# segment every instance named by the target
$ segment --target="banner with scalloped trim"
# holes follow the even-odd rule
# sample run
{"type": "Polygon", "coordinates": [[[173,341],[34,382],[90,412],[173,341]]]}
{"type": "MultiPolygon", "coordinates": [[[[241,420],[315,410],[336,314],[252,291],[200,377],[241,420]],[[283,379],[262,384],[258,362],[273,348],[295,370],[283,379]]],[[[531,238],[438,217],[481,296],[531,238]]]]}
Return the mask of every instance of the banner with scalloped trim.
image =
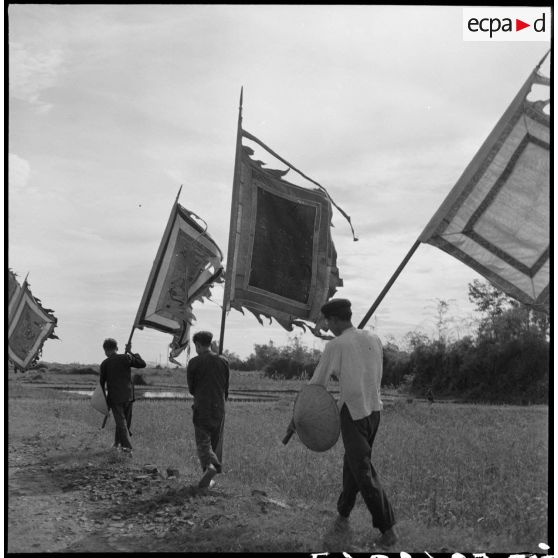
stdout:
{"type": "MultiPolygon", "coordinates": [[[[283,179],[287,171],[265,168],[261,162],[251,158],[254,152],[250,147],[241,146],[238,181],[232,208],[233,215],[230,245],[233,252],[229,254],[230,280],[226,286],[229,306],[242,312],[246,308],[263,324],[261,316],[273,318],[288,331],[292,331],[294,325],[309,329],[319,335],[320,307],[343,285],[336,263],[336,253],[330,232],[332,209],[330,198],[323,188],[302,188],[283,179]]],[[[248,132],[242,131],[243,136],[259,142],[263,147],[268,148],[248,132]]]]}
{"type": "Polygon", "coordinates": [[[58,322],[52,310],[43,308],[40,300],[34,297],[29,289],[27,281],[20,287],[12,271],[10,270],[8,287],[9,291],[8,324],[8,355],[16,369],[24,371],[31,367],[40,356],[45,342],[48,338],[59,339],[53,332],[58,322]]]}
{"type": "Polygon", "coordinates": [[[146,327],[174,335],[170,349],[169,361],[180,365],[175,359],[189,347],[189,335],[190,327],[195,320],[192,308],[194,301],[202,301],[210,296],[210,290],[214,283],[222,281],[222,252],[207,232],[206,226],[201,226],[199,217],[176,202],[172,210],[151,271],[133,326],[142,329],[146,327]]]}
{"type": "Polygon", "coordinates": [[[529,101],[528,97],[534,85],[549,86],[549,80],[538,72],[539,65],[530,76],[421,235],[420,240],[438,247],[475,269],[495,286],[521,302],[531,305],[534,309],[548,312],[550,264],[549,260],[550,234],[550,115],[545,112],[550,100],[529,101]]]}

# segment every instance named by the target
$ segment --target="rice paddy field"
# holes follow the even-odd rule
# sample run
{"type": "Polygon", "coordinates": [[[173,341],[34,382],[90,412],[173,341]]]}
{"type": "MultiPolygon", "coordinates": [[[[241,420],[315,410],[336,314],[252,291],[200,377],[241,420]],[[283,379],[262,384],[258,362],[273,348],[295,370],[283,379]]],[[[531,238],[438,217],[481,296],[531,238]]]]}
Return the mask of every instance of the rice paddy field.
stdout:
{"type": "MultiPolygon", "coordinates": [[[[548,406],[519,407],[438,403],[431,404],[394,397],[385,407],[373,452],[373,462],[394,508],[406,551],[443,551],[540,552],[539,543],[548,543],[548,406]]],[[[341,440],[328,452],[316,453],[305,448],[295,436],[286,446],[281,443],[291,416],[293,400],[301,383],[274,381],[244,373],[234,373],[231,388],[276,390],[279,396],[272,402],[228,402],[224,446],[224,474],[219,477],[219,484],[239,491],[256,488],[301,510],[334,510],[340,488],[343,450],[341,440]]],[[[66,392],[44,388],[45,383],[64,381],[53,376],[39,384],[30,379],[11,378],[9,384],[9,440],[20,440],[37,431],[36,420],[49,425],[44,431],[57,436],[60,446],[72,438],[87,441],[88,446],[109,446],[112,440],[113,424],[100,431],[101,416],[89,406],[87,398],[73,396],[66,392]]],[[[191,417],[191,400],[143,400],[135,403],[133,426],[134,462],[155,464],[162,470],[171,467],[179,470],[183,478],[195,478],[199,473],[191,417]]],[[[360,497],[351,519],[358,531],[369,530],[370,520],[360,497]]],[[[155,384],[180,386],[184,376],[163,373],[147,375],[155,384]]],[[[82,376],[81,383],[87,385],[95,382],[95,377],[82,376]]],[[[299,520],[304,523],[304,511],[299,520]]]]}

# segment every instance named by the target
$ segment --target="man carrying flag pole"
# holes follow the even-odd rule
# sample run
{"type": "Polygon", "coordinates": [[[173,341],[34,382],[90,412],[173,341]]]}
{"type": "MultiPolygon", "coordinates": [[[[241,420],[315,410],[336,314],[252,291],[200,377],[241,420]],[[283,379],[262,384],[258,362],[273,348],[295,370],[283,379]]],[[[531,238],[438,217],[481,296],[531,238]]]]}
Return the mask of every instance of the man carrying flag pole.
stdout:
{"type": "Polygon", "coordinates": [[[340,428],[345,452],[343,457],[342,490],[337,502],[338,515],[329,534],[344,536],[350,534],[349,517],[354,507],[357,494],[360,493],[371,516],[373,526],[382,533],[373,543],[379,550],[393,547],[399,539],[395,526],[396,522],[394,512],[378,475],[371,461],[373,444],[378,430],[383,404],[381,400],[380,391],[383,369],[383,355],[381,342],[378,335],[354,328],[351,320],[352,314],[350,301],[346,299],[331,299],[321,309],[328,328],[336,337],[327,343],[319,362],[309,383],[326,387],[332,374],[338,376],[340,392],[338,404],[340,412],[340,428]]]}
{"type": "Polygon", "coordinates": [[[139,354],[130,353],[131,346],[126,346],[126,354],[118,354],[117,342],[113,338],[108,338],[103,343],[103,348],[107,358],[100,364],[100,385],[106,398],[107,404],[112,411],[115,421],[115,439],[113,448],[132,454],[132,446],[129,438],[132,415],[133,403],[135,399],[134,390],[131,374],[131,368],[145,368],[146,364],[139,354]]]}

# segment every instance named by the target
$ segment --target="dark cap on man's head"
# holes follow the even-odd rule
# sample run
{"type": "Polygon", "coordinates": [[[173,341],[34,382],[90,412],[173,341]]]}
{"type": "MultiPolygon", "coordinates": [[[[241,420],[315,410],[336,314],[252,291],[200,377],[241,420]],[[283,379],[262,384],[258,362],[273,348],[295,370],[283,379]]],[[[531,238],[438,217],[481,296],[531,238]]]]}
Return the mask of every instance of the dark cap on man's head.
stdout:
{"type": "Polygon", "coordinates": [[[329,316],[339,316],[344,317],[351,312],[351,302],[347,299],[338,298],[340,299],[332,299],[322,306],[321,309],[322,314],[327,318],[329,316]]]}

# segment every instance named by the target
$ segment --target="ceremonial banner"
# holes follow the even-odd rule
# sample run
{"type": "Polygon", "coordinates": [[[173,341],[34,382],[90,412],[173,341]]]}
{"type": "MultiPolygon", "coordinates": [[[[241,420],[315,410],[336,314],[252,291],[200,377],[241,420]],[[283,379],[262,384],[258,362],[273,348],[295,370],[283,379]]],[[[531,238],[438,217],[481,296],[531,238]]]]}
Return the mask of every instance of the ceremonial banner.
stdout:
{"type": "Polygon", "coordinates": [[[43,345],[47,338],[58,338],[52,333],[58,323],[51,310],[43,308],[39,300],[32,296],[26,280],[21,288],[10,271],[9,282],[9,291],[10,295],[9,310],[8,341],[8,356],[16,368],[24,371],[28,368],[39,358],[43,345]]]}
{"type": "Polygon", "coordinates": [[[191,308],[194,302],[210,296],[210,290],[214,283],[221,281],[222,265],[222,252],[207,232],[205,227],[200,225],[195,214],[175,202],[155,260],[133,326],[142,329],[146,327],[172,334],[173,338],[169,360],[180,365],[175,359],[189,346],[189,329],[195,318],[191,308]]]}
{"type": "Polygon", "coordinates": [[[520,301],[532,305],[535,309],[548,311],[549,285],[549,247],[550,237],[549,168],[550,116],[543,111],[549,101],[530,102],[527,98],[533,84],[549,85],[549,79],[540,75],[536,69],[528,79],[421,235],[419,240],[438,247],[472,267],[498,288],[520,301]]]}
{"type": "MultiPolygon", "coordinates": [[[[321,307],[336,291],[336,287],[343,285],[336,264],[336,253],[330,232],[332,209],[330,199],[323,188],[314,189],[302,188],[283,179],[289,169],[283,171],[264,168],[262,163],[251,158],[254,152],[250,147],[240,145],[237,157],[237,170],[233,192],[231,224],[225,296],[226,305],[241,311],[246,307],[262,323],[261,315],[274,319],[288,331],[292,331],[293,325],[308,326],[316,333],[321,307]]],[[[257,142],[274,155],[266,146],[245,130],[241,135],[257,142]]]]}

